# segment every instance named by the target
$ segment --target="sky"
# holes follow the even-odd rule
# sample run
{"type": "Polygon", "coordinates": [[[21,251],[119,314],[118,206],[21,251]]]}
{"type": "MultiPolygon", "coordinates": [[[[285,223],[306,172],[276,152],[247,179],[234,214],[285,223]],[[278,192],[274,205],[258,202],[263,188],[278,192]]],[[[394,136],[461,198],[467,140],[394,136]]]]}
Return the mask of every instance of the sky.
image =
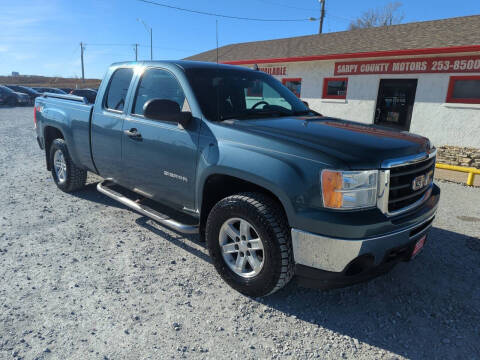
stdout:
{"type": "MultiPolygon", "coordinates": [[[[180,59],[216,47],[215,27],[218,18],[219,45],[313,34],[318,33],[319,21],[277,22],[265,22],[228,19],[189,13],[145,3],[137,0],[0,0],[0,75],[9,75],[13,70],[23,74],[71,77],[81,77],[80,52],[80,42],[86,43],[84,57],[86,78],[102,78],[109,64],[114,62],[135,60],[134,43],[140,44],[138,54],[139,60],[150,59],[149,34],[143,24],[136,19],[140,19],[153,28],[153,49],[154,59],[180,59]]],[[[233,16],[272,19],[299,19],[318,18],[320,13],[319,0],[155,0],[161,3],[196,10],[233,16]]],[[[404,0],[399,11],[404,14],[404,23],[480,14],[480,0],[404,0]]],[[[385,5],[390,1],[374,0],[326,0],[326,15],[323,32],[346,31],[350,22],[367,10],[385,5]]]]}

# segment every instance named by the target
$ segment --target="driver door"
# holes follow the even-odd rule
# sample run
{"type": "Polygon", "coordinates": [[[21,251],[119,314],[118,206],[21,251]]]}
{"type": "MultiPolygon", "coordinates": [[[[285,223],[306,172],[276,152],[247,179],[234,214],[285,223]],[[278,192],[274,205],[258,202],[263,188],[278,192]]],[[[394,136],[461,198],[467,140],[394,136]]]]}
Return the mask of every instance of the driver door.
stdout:
{"type": "Polygon", "coordinates": [[[185,207],[190,209],[194,208],[194,189],[196,170],[199,120],[194,118],[186,128],[182,128],[178,123],[167,120],[155,120],[144,117],[143,105],[150,99],[164,99],[177,102],[182,111],[190,111],[187,99],[180,84],[173,73],[165,69],[159,68],[147,68],[138,82],[134,97],[131,111],[125,119],[123,127],[123,159],[125,172],[124,177],[131,188],[147,197],[181,208],[185,207]]]}

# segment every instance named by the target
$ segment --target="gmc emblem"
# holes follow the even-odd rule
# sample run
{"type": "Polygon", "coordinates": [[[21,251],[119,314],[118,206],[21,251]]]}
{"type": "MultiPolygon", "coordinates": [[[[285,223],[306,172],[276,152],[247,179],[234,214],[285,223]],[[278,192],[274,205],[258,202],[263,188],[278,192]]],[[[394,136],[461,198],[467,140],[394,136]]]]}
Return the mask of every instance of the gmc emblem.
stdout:
{"type": "Polygon", "coordinates": [[[429,173],[415,177],[412,182],[412,190],[415,191],[419,190],[427,186],[431,183],[432,179],[433,172],[431,170],[429,173]]]}

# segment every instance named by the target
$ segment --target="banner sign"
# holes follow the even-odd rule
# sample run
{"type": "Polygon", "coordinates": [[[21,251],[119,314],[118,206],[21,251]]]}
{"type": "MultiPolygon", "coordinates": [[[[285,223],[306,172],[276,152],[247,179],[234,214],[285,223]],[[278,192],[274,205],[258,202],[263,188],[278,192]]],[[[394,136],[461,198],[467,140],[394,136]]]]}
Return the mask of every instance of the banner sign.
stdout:
{"type": "Polygon", "coordinates": [[[259,70],[268,74],[273,75],[286,75],[287,71],[286,70],[286,66],[259,66],[259,70]]]}
{"type": "Polygon", "coordinates": [[[465,56],[443,57],[421,58],[399,59],[378,60],[372,61],[336,62],[334,75],[357,75],[380,74],[401,74],[424,73],[459,73],[480,72],[480,55],[478,56],[465,56]]]}

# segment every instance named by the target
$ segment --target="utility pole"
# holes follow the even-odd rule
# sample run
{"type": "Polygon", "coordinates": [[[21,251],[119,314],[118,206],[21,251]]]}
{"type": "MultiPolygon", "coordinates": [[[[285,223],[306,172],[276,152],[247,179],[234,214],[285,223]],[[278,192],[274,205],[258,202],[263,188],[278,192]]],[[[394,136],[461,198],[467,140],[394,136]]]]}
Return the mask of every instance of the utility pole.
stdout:
{"type": "Polygon", "coordinates": [[[151,26],[150,29],[150,40],[151,56],[151,60],[153,60],[153,37],[152,32],[153,30],[151,26]]]}
{"type": "Polygon", "coordinates": [[[325,1],[327,0],[319,0],[321,4],[320,25],[319,23],[319,34],[322,34],[323,30],[323,25],[325,14],[325,1]]]}
{"type": "Polygon", "coordinates": [[[218,40],[218,19],[216,19],[216,62],[218,65],[219,59],[219,54],[218,52],[219,48],[218,50],[219,45],[218,40]]]}
{"type": "Polygon", "coordinates": [[[147,31],[148,33],[149,31],[150,36],[151,60],[153,60],[153,36],[152,34],[153,30],[151,26],[150,26],[146,23],[140,18],[137,18],[137,21],[142,23],[147,31]]]}
{"type": "Polygon", "coordinates": [[[82,81],[83,83],[85,79],[84,76],[84,47],[83,42],[80,43],[81,51],[81,63],[82,77],[82,81]]]}
{"type": "Polygon", "coordinates": [[[135,45],[135,61],[138,61],[138,45],[137,43],[133,44],[135,45]]]}

